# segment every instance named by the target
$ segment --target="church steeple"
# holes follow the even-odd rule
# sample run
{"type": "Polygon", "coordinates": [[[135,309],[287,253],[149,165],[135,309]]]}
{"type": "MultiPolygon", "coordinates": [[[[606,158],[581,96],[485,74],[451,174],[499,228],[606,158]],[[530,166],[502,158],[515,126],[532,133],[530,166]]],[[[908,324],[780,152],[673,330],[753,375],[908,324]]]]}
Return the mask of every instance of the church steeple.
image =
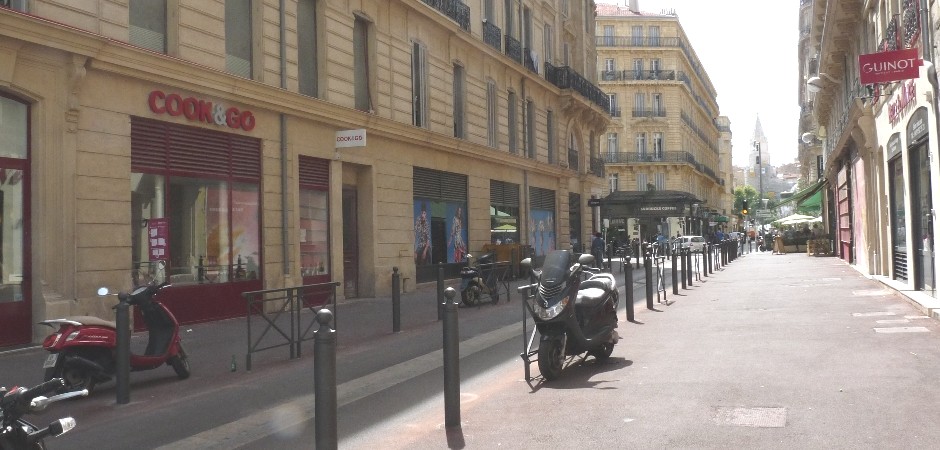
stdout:
{"type": "Polygon", "coordinates": [[[752,142],[759,142],[766,141],[766,137],[764,134],[758,114],[756,121],[754,133],[752,140],[752,142]]]}

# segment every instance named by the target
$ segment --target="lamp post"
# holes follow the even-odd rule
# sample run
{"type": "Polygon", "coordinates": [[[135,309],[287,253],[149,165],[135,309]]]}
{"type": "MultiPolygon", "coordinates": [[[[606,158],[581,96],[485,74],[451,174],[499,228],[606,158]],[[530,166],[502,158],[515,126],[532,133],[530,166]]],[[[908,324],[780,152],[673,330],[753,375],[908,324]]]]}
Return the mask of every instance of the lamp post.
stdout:
{"type": "Polygon", "coordinates": [[[761,159],[761,155],[760,142],[755,141],[754,143],[757,154],[756,157],[757,171],[757,175],[759,178],[759,200],[763,200],[763,169],[761,159]]]}

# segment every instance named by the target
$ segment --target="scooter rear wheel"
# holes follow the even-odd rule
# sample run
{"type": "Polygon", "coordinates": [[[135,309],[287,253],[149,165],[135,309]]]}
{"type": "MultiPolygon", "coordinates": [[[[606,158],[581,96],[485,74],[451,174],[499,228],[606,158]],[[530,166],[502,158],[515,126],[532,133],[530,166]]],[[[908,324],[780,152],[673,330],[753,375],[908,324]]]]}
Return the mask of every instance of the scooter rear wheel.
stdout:
{"type": "Polygon", "coordinates": [[[599,361],[604,361],[608,359],[611,355],[613,351],[614,347],[613,343],[608,342],[604,344],[600,347],[590,352],[589,353],[593,356],[599,361]]]}
{"type": "Polygon", "coordinates": [[[170,358],[169,363],[173,368],[179,379],[187,379],[191,374],[190,366],[188,361],[188,357],[184,349],[180,343],[179,345],[179,350],[177,355],[170,358]]]}
{"type": "Polygon", "coordinates": [[[59,355],[62,360],[55,368],[47,369],[44,375],[45,381],[55,378],[61,378],[64,382],[64,386],[57,391],[61,393],[75,391],[85,389],[91,394],[94,389],[97,379],[92,370],[82,367],[77,364],[69,364],[65,362],[74,356],[80,356],[94,360],[93,354],[74,353],[71,351],[66,351],[59,355]]]}
{"type": "Polygon", "coordinates": [[[479,299],[479,295],[477,290],[472,288],[468,288],[461,292],[461,298],[464,305],[469,307],[473,306],[477,303],[479,299]]]}

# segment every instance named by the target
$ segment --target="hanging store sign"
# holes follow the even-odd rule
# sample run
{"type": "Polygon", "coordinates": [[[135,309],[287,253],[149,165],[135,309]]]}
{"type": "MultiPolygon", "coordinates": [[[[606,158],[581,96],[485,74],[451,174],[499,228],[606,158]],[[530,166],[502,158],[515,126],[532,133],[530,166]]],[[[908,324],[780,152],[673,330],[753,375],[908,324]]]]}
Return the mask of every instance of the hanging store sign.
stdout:
{"type": "Polygon", "coordinates": [[[922,65],[922,61],[918,56],[919,50],[912,48],[861,55],[858,56],[859,64],[860,83],[864,85],[892,82],[916,78],[919,76],[918,68],[922,65]]]}
{"type": "Polygon", "coordinates": [[[251,111],[242,111],[234,107],[227,107],[222,104],[191,97],[184,97],[175,93],[165,93],[159,90],[153,90],[148,97],[148,103],[151,111],[157,114],[166,114],[172,116],[182,116],[191,121],[207,123],[247,131],[251,131],[255,126],[256,121],[251,111]]]}
{"type": "Polygon", "coordinates": [[[352,130],[341,130],[336,132],[335,144],[335,148],[358,147],[362,147],[366,146],[366,129],[354,129],[352,130]]]}

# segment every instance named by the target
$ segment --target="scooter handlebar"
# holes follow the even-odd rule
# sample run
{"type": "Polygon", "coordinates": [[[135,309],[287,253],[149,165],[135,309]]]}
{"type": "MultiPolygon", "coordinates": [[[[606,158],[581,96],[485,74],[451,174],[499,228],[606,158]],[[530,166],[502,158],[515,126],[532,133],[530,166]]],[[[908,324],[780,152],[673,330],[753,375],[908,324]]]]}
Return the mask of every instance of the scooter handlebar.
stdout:
{"type": "Polygon", "coordinates": [[[21,399],[27,404],[31,402],[34,398],[56,390],[65,386],[64,381],[60,378],[54,378],[41,384],[27,390],[21,394],[21,399]]]}

